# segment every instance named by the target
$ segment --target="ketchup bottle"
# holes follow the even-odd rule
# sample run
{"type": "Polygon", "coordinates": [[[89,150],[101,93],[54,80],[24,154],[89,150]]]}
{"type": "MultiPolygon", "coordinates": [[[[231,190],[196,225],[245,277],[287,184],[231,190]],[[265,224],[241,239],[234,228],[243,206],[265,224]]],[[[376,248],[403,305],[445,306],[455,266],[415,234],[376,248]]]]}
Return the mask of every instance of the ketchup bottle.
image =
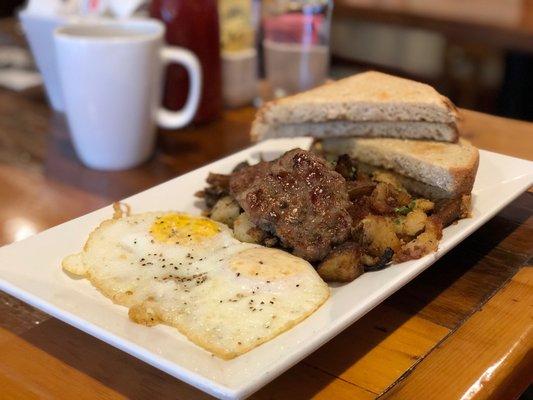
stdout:
{"type": "MultiPolygon", "coordinates": [[[[202,88],[199,106],[193,122],[198,123],[208,122],[217,118],[221,112],[222,104],[221,65],[220,53],[219,24],[216,0],[151,0],[150,13],[153,18],[160,19],[166,26],[166,40],[168,44],[184,47],[193,52],[199,59],[202,69],[202,88]]],[[[167,68],[163,102],[164,106],[172,110],[178,110],[182,108],[187,98],[188,75],[183,67],[178,65],[171,65],[167,68]]]]}

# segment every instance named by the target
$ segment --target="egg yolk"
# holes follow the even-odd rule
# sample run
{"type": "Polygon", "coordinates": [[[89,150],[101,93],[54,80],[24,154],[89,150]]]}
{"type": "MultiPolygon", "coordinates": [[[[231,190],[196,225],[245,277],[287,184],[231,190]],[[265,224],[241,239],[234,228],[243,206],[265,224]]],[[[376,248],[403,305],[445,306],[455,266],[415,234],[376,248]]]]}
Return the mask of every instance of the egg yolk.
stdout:
{"type": "Polygon", "coordinates": [[[190,216],[185,214],[168,214],[157,218],[151,227],[150,232],[156,241],[161,243],[178,244],[186,244],[192,242],[198,242],[204,239],[216,235],[220,230],[218,226],[215,222],[208,219],[190,216]]]}

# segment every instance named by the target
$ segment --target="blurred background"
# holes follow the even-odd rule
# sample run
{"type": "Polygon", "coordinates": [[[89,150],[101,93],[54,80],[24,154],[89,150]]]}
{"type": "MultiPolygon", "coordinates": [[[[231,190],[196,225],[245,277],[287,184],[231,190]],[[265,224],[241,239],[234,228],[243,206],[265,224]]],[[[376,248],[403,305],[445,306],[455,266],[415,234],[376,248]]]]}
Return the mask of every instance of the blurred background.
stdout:
{"type": "MultiPolygon", "coordinates": [[[[334,0],[330,31],[330,64],[329,77],[338,78],[369,69],[374,69],[410,78],[431,84],[461,107],[524,120],[533,120],[533,0],[334,0]]],[[[31,62],[24,55],[13,50],[13,34],[2,36],[3,31],[12,32],[16,19],[12,18],[24,2],[20,0],[1,0],[0,5],[0,69],[15,64],[28,69],[31,62]]],[[[257,0],[220,0],[217,5],[226,17],[233,18],[236,8],[231,5],[247,3],[253,18],[257,19],[256,10],[262,3],[257,0]]],[[[244,24],[236,26],[237,31],[243,28],[241,40],[252,41],[244,24]]],[[[227,31],[222,24],[221,35],[223,46],[227,44],[227,31]]],[[[259,76],[264,76],[265,69],[262,62],[258,66],[259,76]]],[[[10,78],[0,77],[0,84],[4,85],[10,78]]],[[[262,60],[263,50],[259,45],[258,58],[262,60]]],[[[229,93],[237,98],[244,93],[229,93]]],[[[29,78],[33,83],[37,77],[29,78]]]]}
{"type": "Polygon", "coordinates": [[[331,46],[333,75],[350,74],[354,69],[374,68],[413,78],[431,84],[461,107],[509,117],[533,120],[533,2],[529,0],[358,0],[336,0],[333,20],[331,46]]]}

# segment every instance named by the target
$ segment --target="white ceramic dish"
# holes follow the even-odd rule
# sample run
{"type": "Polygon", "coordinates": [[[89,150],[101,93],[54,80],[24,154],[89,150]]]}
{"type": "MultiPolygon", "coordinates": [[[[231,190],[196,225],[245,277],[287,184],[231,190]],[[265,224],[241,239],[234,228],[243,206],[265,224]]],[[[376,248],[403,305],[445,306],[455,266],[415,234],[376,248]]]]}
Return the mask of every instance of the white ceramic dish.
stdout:
{"type": "MultiPolygon", "coordinates": [[[[330,299],[316,312],[303,322],[271,341],[229,362],[219,359],[188,341],[174,329],[166,326],[146,327],[129,322],[125,308],[114,304],[102,295],[85,280],[74,280],[61,271],[60,261],[63,257],[79,250],[93,228],[112,215],[112,207],[107,207],[43,232],[24,241],[0,248],[0,289],[210,394],[222,398],[233,399],[246,397],[266,384],[339,333],[432,264],[533,184],[533,163],[481,150],[480,166],[473,192],[473,217],[446,228],[438,252],[417,260],[393,266],[382,271],[365,274],[349,284],[333,287],[330,299]]],[[[209,171],[228,172],[243,159],[256,160],[261,152],[267,158],[274,158],[282,152],[297,147],[307,147],[310,141],[304,139],[284,139],[262,143],[124,200],[132,206],[133,212],[173,209],[199,213],[198,204],[193,194],[204,186],[204,181],[209,171]]]]}

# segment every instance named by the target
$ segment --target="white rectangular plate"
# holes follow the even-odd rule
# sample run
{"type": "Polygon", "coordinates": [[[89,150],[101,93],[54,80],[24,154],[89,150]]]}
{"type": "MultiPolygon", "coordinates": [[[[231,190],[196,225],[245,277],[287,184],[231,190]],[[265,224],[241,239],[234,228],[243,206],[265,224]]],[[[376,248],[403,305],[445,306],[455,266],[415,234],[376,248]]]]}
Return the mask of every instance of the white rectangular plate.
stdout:
{"type": "MultiPolygon", "coordinates": [[[[111,217],[113,208],[107,207],[53,228],[22,241],[0,248],[0,289],[210,394],[222,398],[233,399],[246,397],[269,382],[328,341],[427,268],[533,184],[533,163],[481,150],[479,169],[473,193],[473,217],[446,228],[438,251],[421,259],[392,266],[384,270],[365,274],[351,283],[331,288],[331,297],[320,309],[300,324],[274,339],[241,356],[229,361],[219,359],[190,342],[176,330],[167,326],[145,327],[129,321],[126,308],[114,304],[102,295],[85,280],[73,280],[61,271],[60,262],[64,256],[79,251],[90,233],[101,221],[111,217]]],[[[197,213],[201,211],[193,194],[205,186],[204,181],[209,171],[227,173],[239,162],[246,159],[253,161],[263,154],[266,159],[271,159],[294,147],[307,148],[310,142],[306,139],[284,139],[264,142],[124,200],[131,205],[133,212],[164,210],[177,210],[197,213]]]]}

